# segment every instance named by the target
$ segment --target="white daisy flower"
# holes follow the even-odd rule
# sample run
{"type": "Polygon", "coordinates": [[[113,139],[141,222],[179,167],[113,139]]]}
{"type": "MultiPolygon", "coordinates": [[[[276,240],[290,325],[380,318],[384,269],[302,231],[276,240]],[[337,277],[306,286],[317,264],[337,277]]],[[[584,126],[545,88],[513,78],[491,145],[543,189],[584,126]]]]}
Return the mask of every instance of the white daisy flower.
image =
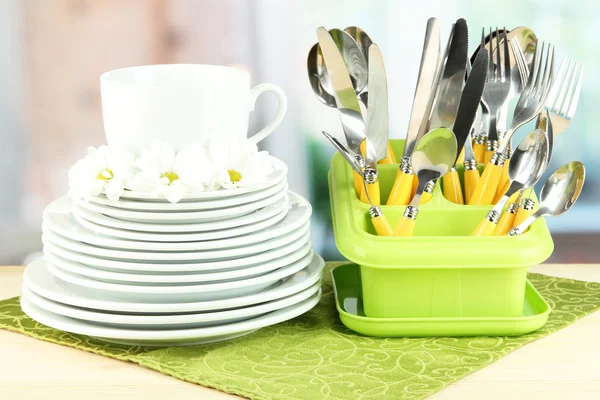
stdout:
{"type": "Polygon", "coordinates": [[[255,185],[267,181],[269,175],[274,171],[273,166],[272,159],[266,151],[258,151],[257,145],[245,139],[241,140],[213,139],[208,142],[207,148],[208,156],[212,162],[214,170],[214,179],[217,184],[224,188],[229,189],[237,187],[245,187],[255,185]]]}
{"type": "Polygon", "coordinates": [[[87,155],[70,168],[68,172],[69,182],[69,194],[74,197],[83,199],[87,201],[93,196],[97,196],[102,193],[106,195],[108,199],[115,201],[119,199],[124,190],[126,183],[132,176],[131,169],[134,158],[133,154],[125,152],[119,152],[105,145],[98,148],[89,147],[87,155]]]}
{"type": "Polygon", "coordinates": [[[212,168],[201,145],[190,145],[180,150],[177,154],[170,145],[156,138],[152,143],[151,150],[144,150],[139,158],[135,159],[135,164],[140,170],[129,187],[133,190],[148,192],[156,196],[164,196],[170,203],[176,203],[181,200],[184,194],[202,191],[211,184],[212,168]]]}

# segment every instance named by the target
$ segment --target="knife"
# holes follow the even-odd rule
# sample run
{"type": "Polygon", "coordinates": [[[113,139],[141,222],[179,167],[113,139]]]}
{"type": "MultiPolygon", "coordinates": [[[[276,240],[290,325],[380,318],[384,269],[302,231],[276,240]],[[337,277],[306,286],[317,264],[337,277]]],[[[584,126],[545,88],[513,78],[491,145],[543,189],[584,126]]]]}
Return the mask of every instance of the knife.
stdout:
{"type": "MultiPolygon", "coordinates": [[[[369,198],[371,205],[369,212],[374,228],[379,236],[392,236],[393,232],[391,227],[380,208],[371,203],[369,198]]],[[[347,162],[348,162],[355,172],[362,174],[362,166],[357,162],[356,157],[348,148],[341,143],[336,138],[324,131],[322,131],[323,135],[331,142],[342,155],[347,162]]],[[[366,182],[367,181],[363,181],[363,185],[366,186],[366,182]]],[[[365,188],[364,192],[367,192],[366,187],[365,188]]]]}
{"type": "Polygon", "coordinates": [[[451,129],[454,125],[461,97],[468,58],[468,28],[465,20],[461,18],[456,21],[442,77],[438,88],[434,107],[433,107],[430,119],[429,130],[444,127],[451,129]]]}
{"type": "MultiPolygon", "coordinates": [[[[488,72],[488,60],[487,49],[476,56],[475,60],[461,96],[457,114],[453,128],[457,141],[458,148],[457,159],[465,144],[476,116],[478,107],[486,84],[488,72]]],[[[458,204],[464,204],[463,193],[459,177],[454,167],[443,178],[443,191],[444,195],[448,200],[458,204]]],[[[466,174],[465,174],[465,186],[467,183],[466,174]]]]}
{"type": "Polygon", "coordinates": [[[369,85],[369,91],[367,113],[367,136],[369,143],[372,143],[375,150],[377,161],[381,160],[387,157],[389,124],[388,105],[388,94],[386,73],[381,52],[377,44],[372,44],[369,48],[369,75],[368,79],[369,85]]]}
{"type": "Polygon", "coordinates": [[[434,82],[437,74],[440,55],[440,38],[439,25],[436,18],[429,18],[427,24],[420,67],[409,122],[403,155],[398,169],[393,187],[387,202],[388,205],[407,205],[412,197],[412,192],[414,176],[410,163],[410,158],[418,139],[422,122],[429,117],[428,109],[428,105],[432,90],[434,90],[434,82]]]}
{"type": "MultiPolygon", "coordinates": [[[[365,124],[361,112],[358,100],[345,63],[334,40],[328,31],[323,27],[318,27],[317,32],[318,40],[327,68],[345,136],[349,149],[356,154],[361,154],[361,145],[365,147],[365,165],[362,178],[366,181],[366,186],[369,196],[375,205],[380,205],[380,199],[378,177],[376,165],[377,159],[374,146],[367,140],[365,124]],[[361,144],[367,141],[365,145],[361,144]]],[[[361,200],[366,201],[366,195],[361,193],[361,200]]]]}

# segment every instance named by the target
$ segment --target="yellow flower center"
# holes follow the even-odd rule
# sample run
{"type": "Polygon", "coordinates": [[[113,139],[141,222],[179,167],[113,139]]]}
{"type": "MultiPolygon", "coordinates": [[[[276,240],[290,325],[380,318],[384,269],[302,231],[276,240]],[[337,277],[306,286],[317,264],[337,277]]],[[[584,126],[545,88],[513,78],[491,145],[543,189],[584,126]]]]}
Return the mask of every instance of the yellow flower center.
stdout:
{"type": "Polygon", "coordinates": [[[233,182],[237,182],[241,180],[242,179],[242,175],[238,172],[234,170],[229,170],[227,171],[230,177],[230,181],[233,182]]]}
{"type": "Polygon", "coordinates": [[[175,181],[179,179],[178,175],[174,173],[170,172],[166,172],[168,173],[163,173],[161,177],[165,177],[169,179],[169,184],[170,184],[175,181]]]}
{"type": "Polygon", "coordinates": [[[113,178],[113,173],[110,169],[106,169],[102,171],[97,175],[96,179],[100,180],[104,180],[107,181],[113,178]]]}

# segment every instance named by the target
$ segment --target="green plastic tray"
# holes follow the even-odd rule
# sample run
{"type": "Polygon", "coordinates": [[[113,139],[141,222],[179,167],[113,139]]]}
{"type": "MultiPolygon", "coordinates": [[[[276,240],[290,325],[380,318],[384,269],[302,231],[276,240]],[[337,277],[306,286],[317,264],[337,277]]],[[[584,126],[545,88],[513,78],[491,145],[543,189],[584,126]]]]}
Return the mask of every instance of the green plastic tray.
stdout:
{"type": "MultiPolygon", "coordinates": [[[[376,236],[368,214],[368,205],[360,201],[355,194],[351,169],[339,153],[332,158],[329,180],[330,195],[335,238],[338,249],[347,259],[361,266],[363,302],[366,316],[373,317],[517,317],[522,313],[527,268],[539,264],[548,258],[553,250],[553,243],[545,221],[540,218],[523,236],[471,237],[471,232],[492,206],[459,205],[446,201],[438,184],[431,200],[420,207],[414,237],[382,237],[376,236]]],[[[382,203],[384,204],[391,189],[398,165],[379,165],[382,203]]],[[[405,206],[383,206],[382,210],[393,227],[399,221],[405,206]]],[[[392,140],[392,147],[397,156],[401,155],[404,141],[392,140]]]]}
{"type": "Polygon", "coordinates": [[[369,336],[392,337],[460,336],[513,336],[525,334],[541,328],[546,322],[550,311],[550,307],[528,280],[524,292],[524,303],[521,314],[515,317],[441,317],[419,318],[373,318],[365,316],[360,285],[361,281],[359,265],[353,264],[347,264],[332,268],[331,273],[336,301],[336,307],[339,313],[340,319],[345,326],[358,333],[369,336]]]}

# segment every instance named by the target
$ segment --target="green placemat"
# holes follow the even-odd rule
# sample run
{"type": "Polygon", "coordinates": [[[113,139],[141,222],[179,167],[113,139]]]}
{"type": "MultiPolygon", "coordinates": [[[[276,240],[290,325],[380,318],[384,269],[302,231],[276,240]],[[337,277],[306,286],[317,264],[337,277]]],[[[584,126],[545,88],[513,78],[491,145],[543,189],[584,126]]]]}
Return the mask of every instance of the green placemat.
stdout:
{"type": "MultiPolygon", "coordinates": [[[[327,272],[323,297],[319,305],[306,314],[287,322],[263,329],[248,336],[221,343],[187,347],[159,348],[132,347],[109,344],[84,336],[70,334],[43,326],[30,319],[21,311],[18,298],[0,301],[0,327],[36,338],[126,361],[130,361],[186,381],[255,399],[377,399],[387,396],[392,398],[419,399],[432,394],[461,378],[497,360],[519,347],[559,330],[580,318],[600,308],[600,284],[552,277],[532,273],[528,277],[553,308],[547,324],[537,332],[519,337],[431,338],[407,338],[385,339],[360,336],[344,327],[339,321],[327,272]]],[[[329,268],[341,263],[328,263],[329,268]]]]}

